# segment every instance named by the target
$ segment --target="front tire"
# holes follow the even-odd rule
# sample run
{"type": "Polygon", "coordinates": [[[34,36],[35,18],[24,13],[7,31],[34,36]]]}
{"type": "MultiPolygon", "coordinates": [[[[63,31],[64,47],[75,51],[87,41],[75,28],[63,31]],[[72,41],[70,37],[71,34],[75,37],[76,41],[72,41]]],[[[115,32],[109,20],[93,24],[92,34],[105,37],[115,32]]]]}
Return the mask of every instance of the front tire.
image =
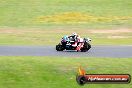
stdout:
{"type": "Polygon", "coordinates": [[[91,45],[89,43],[85,42],[83,48],[81,48],[81,52],[85,52],[89,50],[91,47],[91,45]]]}
{"type": "Polygon", "coordinates": [[[64,49],[64,48],[61,44],[57,44],[59,45],[56,45],[56,50],[59,51],[63,51],[64,49]]]}

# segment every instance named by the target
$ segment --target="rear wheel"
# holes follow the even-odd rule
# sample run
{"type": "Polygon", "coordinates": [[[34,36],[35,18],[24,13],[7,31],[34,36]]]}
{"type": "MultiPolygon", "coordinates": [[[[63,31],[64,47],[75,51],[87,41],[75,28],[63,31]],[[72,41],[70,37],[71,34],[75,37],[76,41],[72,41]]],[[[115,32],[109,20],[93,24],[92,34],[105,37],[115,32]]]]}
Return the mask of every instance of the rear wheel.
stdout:
{"type": "Polygon", "coordinates": [[[64,48],[61,44],[57,44],[59,45],[56,45],[56,50],[59,51],[63,51],[64,49],[64,48]]]}
{"type": "Polygon", "coordinates": [[[89,50],[91,47],[91,45],[89,43],[85,42],[83,46],[83,48],[81,48],[81,52],[85,52],[89,50]]]}

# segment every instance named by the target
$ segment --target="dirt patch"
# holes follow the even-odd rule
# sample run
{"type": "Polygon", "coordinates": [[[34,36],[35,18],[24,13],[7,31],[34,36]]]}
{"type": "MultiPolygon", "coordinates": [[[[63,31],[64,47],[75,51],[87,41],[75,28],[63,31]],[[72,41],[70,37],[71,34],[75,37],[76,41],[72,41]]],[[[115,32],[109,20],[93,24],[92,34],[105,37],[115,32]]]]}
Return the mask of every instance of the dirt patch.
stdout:
{"type": "Polygon", "coordinates": [[[30,28],[26,29],[22,29],[8,28],[0,28],[0,34],[23,34],[30,33],[28,34],[32,33],[35,34],[33,33],[42,34],[46,34],[44,33],[48,34],[46,33],[51,34],[53,33],[54,34],[58,33],[57,34],[61,33],[62,34],[71,34],[73,32],[77,32],[79,34],[84,34],[88,33],[97,34],[113,34],[128,33],[132,33],[132,29],[125,28],[119,29],[71,29],[73,28],[69,29],[64,28],[58,29],[48,29],[50,30],[44,29],[39,29],[35,28],[37,29],[32,28],[28,29],[30,28]]]}
{"type": "Polygon", "coordinates": [[[129,36],[109,36],[106,38],[113,39],[118,39],[125,38],[129,38],[129,36]]]}
{"type": "Polygon", "coordinates": [[[88,32],[93,33],[103,33],[101,34],[105,33],[103,34],[109,34],[107,33],[113,34],[126,33],[132,33],[132,30],[130,29],[122,28],[124,29],[113,29],[107,30],[109,29],[96,30],[91,30],[88,32]]]}
{"type": "Polygon", "coordinates": [[[22,29],[10,28],[0,28],[0,34],[20,34],[33,33],[39,33],[46,32],[39,29],[35,29],[33,28],[29,29],[28,27],[28,29],[24,28],[26,29],[22,29]]]}

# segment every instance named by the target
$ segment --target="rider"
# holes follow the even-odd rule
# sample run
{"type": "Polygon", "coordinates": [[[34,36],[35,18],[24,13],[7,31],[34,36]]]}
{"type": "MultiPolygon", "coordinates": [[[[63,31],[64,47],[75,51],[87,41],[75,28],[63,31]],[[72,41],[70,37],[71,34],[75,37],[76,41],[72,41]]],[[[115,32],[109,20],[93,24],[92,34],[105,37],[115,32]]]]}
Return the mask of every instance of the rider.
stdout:
{"type": "Polygon", "coordinates": [[[75,43],[71,45],[74,47],[76,47],[76,50],[79,51],[82,46],[82,42],[81,44],[82,40],[82,38],[80,38],[80,37],[77,33],[73,32],[75,33],[71,33],[73,34],[67,37],[71,40],[69,41],[75,43]]]}
{"type": "Polygon", "coordinates": [[[75,33],[71,33],[73,34],[67,37],[72,41],[76,42],[77,40],[78,34],[74,32],[75,33]]]}

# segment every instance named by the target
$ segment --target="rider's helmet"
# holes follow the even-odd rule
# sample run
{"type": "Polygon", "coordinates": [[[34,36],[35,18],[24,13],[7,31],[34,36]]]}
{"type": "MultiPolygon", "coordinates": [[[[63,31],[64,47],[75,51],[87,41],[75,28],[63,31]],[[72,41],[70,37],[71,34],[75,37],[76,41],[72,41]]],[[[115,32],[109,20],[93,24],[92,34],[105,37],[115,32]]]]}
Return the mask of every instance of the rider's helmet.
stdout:
{"type": "Polygon", "coordinates": [[[75,31],[74,33],[71,34],[73,35],[71,35],[76,42],[78,35],[75,31]]]}
{"type": "Polygon", "coordinates": [[[75,31],[73,34],[72,32],[72,36],[75,38],[73,39],[77,39],[78,35],[75,31]]]}
{"type": "Polygon", "coordinates": [[[71,34],[73,35],[71,36],[77,36],[77,33],[75,32],[71,34]]]}

